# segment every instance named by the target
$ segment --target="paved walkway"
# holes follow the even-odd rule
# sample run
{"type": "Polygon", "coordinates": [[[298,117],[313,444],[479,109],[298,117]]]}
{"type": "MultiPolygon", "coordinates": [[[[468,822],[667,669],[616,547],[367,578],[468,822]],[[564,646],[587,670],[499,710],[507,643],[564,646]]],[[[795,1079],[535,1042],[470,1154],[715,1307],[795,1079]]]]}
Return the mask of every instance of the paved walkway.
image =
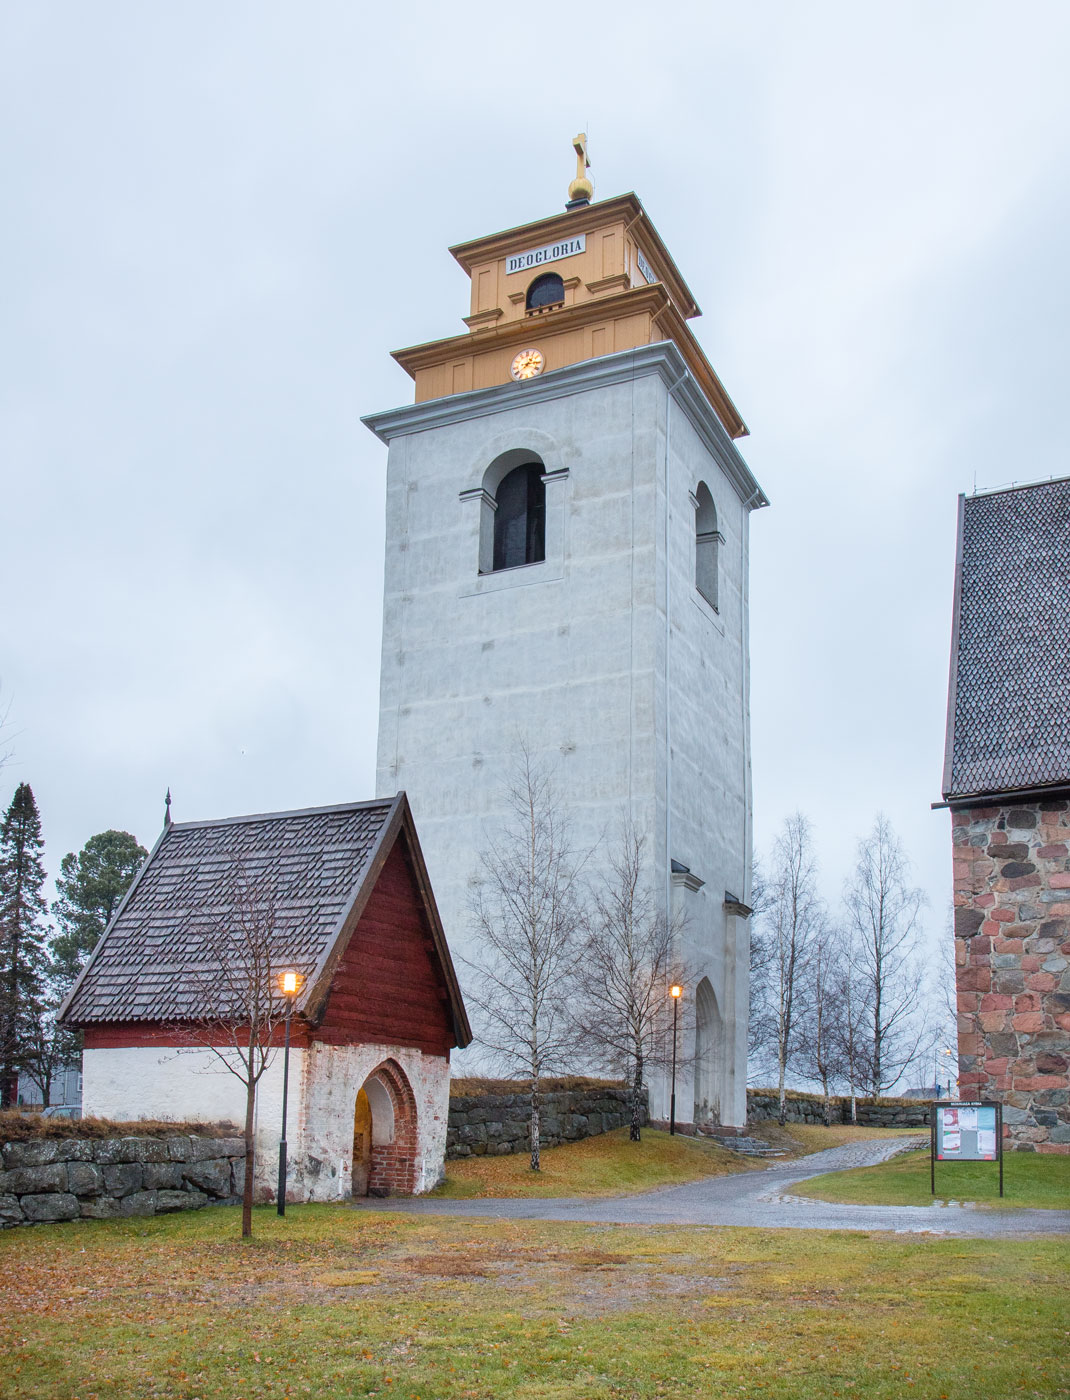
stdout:
{"type": "Polygon", "coordinates": [[[678,1187],[664,1188],[638,1195],[603,1198],[492,1199],[454,1200],[424,1198],[354,1201],[357,1208],[480,1217],[622,1224],[688,1224],[776,1228],[869,1230],[988,1237],[1070,1233],[1070,1211],[981,1209],[951,1201],[920,1207],[841,1205],[812,1200],[790,1194],[791,1185],[826,1172],[877,1164],[902,1151],[926,1144],[928,1137],[916,1139],[900,1138],[862,1142],[820,1152],[790,1162],[776,1163],[763,1170],[709,1178],[678,1187]]]}

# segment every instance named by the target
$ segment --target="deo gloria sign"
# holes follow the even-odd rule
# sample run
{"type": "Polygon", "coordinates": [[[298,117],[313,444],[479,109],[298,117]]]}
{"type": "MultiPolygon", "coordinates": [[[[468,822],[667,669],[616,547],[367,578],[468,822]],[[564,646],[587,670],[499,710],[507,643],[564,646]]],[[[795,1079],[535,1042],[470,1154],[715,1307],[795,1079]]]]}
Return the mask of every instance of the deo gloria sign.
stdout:
{"type": "Polygon", "coordinates": [[[532,269],[549,262],[569,257],[585,251],[586,241],[585,233],[580,235],[509,256],[506,261],[506,271],[507,275],[532,269]]]}

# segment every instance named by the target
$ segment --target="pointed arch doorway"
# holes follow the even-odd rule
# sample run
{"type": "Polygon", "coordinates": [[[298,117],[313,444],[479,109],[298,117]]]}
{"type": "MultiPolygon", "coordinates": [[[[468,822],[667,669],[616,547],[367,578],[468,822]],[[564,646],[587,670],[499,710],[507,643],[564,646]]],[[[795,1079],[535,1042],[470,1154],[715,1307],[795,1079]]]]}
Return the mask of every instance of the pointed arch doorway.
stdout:
{"type": "Polygon", "coordinates": [[[366,1078],[356,1095],[353,1120],[352,1196],[414,1194],[416,1181],[417,1118],[415,1097],[404,1071],[395,1060],[386,1060],[366,1078]]]}
{"type": "Polygon", "coordinates": [[[720,1084],[722,1067],[724,1062],[723,1025],[715,994],[708,978],[703,977],[696,990],[695,1059],[695,1092],[694,1123],[719,1122],[720,1108],[720,1084]]]}

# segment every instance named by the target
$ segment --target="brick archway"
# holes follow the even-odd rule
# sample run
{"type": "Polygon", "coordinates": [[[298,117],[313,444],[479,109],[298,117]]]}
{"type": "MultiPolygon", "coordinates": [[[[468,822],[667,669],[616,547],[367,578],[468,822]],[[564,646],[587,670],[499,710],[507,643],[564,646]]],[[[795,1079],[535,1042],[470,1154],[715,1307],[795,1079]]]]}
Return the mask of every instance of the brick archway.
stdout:
{"type": "Polygon", "coordinates": [[[371,1196],[413,1195],[416,1187],[417,1111],[414,1093],[402,1068],[396,1061],[389,1059],[381,1063],[367,1078],[362,1087],[372,1099],[384,1093],[389,1098],[393,1123],[383,1123],[379,1114],[379,1130],[373,1117],[373,1136],[367,1190],[371,1196]]]}

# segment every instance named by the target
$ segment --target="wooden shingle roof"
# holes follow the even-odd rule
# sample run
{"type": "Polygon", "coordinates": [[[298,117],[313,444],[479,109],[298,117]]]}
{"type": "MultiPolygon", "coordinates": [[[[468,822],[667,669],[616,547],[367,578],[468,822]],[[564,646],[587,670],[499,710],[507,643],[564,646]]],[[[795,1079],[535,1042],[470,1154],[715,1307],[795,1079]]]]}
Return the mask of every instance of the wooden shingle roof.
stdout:
{"type": "Polygon", "coordinates": [[[141,1022],[168,1023],[195,1020],[202,1012],[197,993],[211,971],[210,948],[214,931],[234,915],[235,876],[271,901],[273,962],[296,969],[306,979],[294,1010],[313,1022],[323,1009],[333,972],[397,835],[404,831],[416,869],[459,1044],[467,1044],[471,1035],[404,793],[395,798],[206,822],[175,823],[166,827],[60,1011],[67,1025],[141,1022]]]}
{"type": "Polygon", "coordinates": [[[961,498],[947,736],[943,789],[945,801],[1045,790],[1070,784],[1070,478],[961,498]]]}

